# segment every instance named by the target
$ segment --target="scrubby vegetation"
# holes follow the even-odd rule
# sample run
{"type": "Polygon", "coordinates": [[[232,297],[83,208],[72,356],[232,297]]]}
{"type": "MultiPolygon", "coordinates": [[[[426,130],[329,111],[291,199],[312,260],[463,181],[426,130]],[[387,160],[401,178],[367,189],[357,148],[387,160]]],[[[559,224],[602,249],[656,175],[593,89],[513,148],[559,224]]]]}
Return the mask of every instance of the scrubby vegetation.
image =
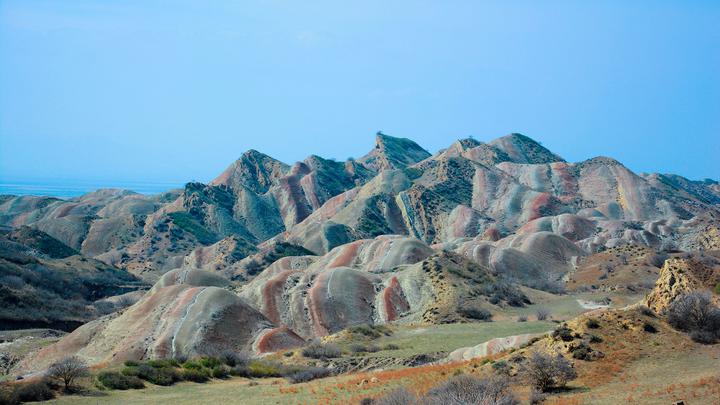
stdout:
{"type": "Polygon", "coordinates": [[[331,344],[313,343],[304,348],[302,351],[303,356],[310,358],[317,359],[325,359],[341,357],[342,355],[342,350],[338,346],[331,344]]]}
{"type": "Polygon", "coordinates": [[[682,295],[673,301],[668,310],[668,322],[674,327],[679,330],[689,333],[692,339],[700,343],[711,344],[720,340],[720,308],[713,305],[711,296],[709,292],[699,292],[697,291],[682,295]]]}
{"type": "Polygon", "coordinates": [[[528,384],[542,392],[546,392],[554,388],[560,388],[565,386],[568,382],[577,378],[577,374],[571,362],[560,355],[554,356],[537,352],[533,352],[530,356],[521,363],[518,375],[528,384]]]}
{"type": "Polygon", "coordinates": [[[505,376],[498,375],[487,378],[481,378],[465,375],[459,375],[449,379],[444,383],[430,390],[421,399],[405,388],[399,388],[376,400],[368,403],[375,405],[403,405],[416,404],[435,405],[458,404],[477,404],[510,405],[520,404],[518,400],[510,390],[509,379],[505,376]]]}
{"type": "Polygon", "coordinates": [[[497,305],[503,302],[512,307],[521,307],[532,302],[525,295],[515,284],[502,280],[495,280],[495,281],[483,284],[477,291],[482,295],[489,297],[490,303],[497,305]]]}
{"type": "Polygon", "coordinates": [[[385,336],[392,336],[392,330],[388,326],[384,325],[372,325],[364,324],[347,328],[347,332],[353,337],[364,337],[372,339],[376,339],[385,336]]]}
{"type": "Polygon", "coordinates": [[[93,310],[91,302],[107,297],[124,293],[135,289],[142,285],[139,279],[127,272],[97,261],[76,256],[54,259],[33,256],[28,247],[8,240],[0,235],[0,267],[2,271],[0,278],[0,321],[7,327],[19,328],[36,327],[51,327],[55,329],[71,330],[84,322],[103,314],[93,310]]]}
{"type": "Polygon", "coordinates": [[[475,305],[471,306],[463,306],[457,311],[463,316],[470,319],[486,321],[492,321],[492,314],[487,310],[478,306],[475,305]]]}
{"type": "Polygon", "coordinates": [[[167,214],[173,224],[185,231],[193,235],[201,244],[206,245],[212,244],[218,240],[218,236],[208,230],[188,213],[179,211],[167,214]]]}
{"type": "Polygon", "coordinates": [[[127,361],[120,373],[114,372],[104,372],[98,375],[97,380],[105,387],[112,389],[142,388],[140,384],[144,381],[152,384],[165,386],[174,384],[181,381],[204,383],[212,379],[225,379],[232,376],[250,378],[267,378],[284,377],[293,382],[303,382],[331,375],[331,371],[320,367],[292,366],[261,359],[250,359],[246,354],[227,351],[218,356],[206,356],[190,359],[173,359],[151,360],[143,362],[135,361],[127,361]]]}
{"type": "Polygon", "coordinates": [[[143,382],[139,377],[125,375],[119,372],[113,371],[105,371],[98,374],[96,378],[99,383],[104,387],[110,389],[122,390],[133,389],[140,389],[145,387],[143,382]]]}
{"type": "Polygon", "coordinates": [[[35,402],[46,401],[55,398],[55,393],[52,386],[52,382],[46,379],[42,379],[33,381],[20,383],[11,385],[7,384],[0,386],[0,404],[7,405],[14,405],[27,402],[35,402]]]}

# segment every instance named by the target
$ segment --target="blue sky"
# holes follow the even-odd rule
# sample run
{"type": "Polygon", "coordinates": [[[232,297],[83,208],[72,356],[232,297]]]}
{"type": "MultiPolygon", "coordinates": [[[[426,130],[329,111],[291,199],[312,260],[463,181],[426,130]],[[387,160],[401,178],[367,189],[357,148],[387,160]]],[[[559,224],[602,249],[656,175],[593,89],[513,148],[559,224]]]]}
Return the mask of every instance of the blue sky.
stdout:
{"type": "Polygon", "coordinates": [[[573,162],[603,154],[617,158],[633,170],[671,172],[693,178],[720,177],[720,2],[671,1],[556,1],[364,1],[360,2],[216,1],[152,1],[2,0],[0,4],[0,180],[61,179],[65,180],[176,182],[212,179],[245,150],[252,147],[289,163],[313,154],[340,159],[362,155],[372,148],[375,131],[411,138],[432,152],[468,135],[486,141],[511,132],[523,132],[573,162]]]}

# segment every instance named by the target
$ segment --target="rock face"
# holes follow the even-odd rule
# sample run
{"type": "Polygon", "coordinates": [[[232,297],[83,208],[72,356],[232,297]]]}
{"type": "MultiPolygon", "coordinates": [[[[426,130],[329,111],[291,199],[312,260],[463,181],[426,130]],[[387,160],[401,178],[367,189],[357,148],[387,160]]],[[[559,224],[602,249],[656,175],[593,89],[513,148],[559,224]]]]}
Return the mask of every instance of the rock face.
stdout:
{"type": "MultiPolygon", "coordinates": [[[[711,290],[720,284],[720,261],[709,258],[705,263],[694,259],[672,258],[665,261],[654,288],[645,298],[643,303],[655,312],[662,314],[666,312],[672,302],[679,296],[693,291],[704,290],[711,290]]],[[[716,302],[720,302],[720,297],[715,295],[716,302]]]]}
{"type": "Polygon", "coordinates": [[[391,137],[378,132],[376,136],[376,146],[370,153],[358,160],[359,163],[377,172],[388,169],[392,169],[403,168],[419,162],[431,156],[432,155],[414,142],[408,139],[391,137]]]}

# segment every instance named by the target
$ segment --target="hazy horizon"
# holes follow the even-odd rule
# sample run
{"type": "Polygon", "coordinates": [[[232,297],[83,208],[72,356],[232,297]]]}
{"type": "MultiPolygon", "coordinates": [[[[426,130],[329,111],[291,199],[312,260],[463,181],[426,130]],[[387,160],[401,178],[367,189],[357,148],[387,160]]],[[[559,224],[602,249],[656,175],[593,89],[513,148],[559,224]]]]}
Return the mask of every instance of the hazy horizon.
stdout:
{"type": "Polygon", "coordinates": [[[359,5],[342,5],[331,2],[289,4],[272,1],[214,2],[180,1],[172,4],[141,1],[114,3],[95,1],[6,1],[0,3],[0,162],[2,182],[58,179],[73,182],[131,182],[172,183],[211,180],[246,150],[255,149],[290,164],[313,154],[340,160],[361,156],[372,148],[376,130],[413,140],[433,153],[468,135],[485,142],[512,132],[524,133],[572,163],[600,155],[614,157],[635,172],[675,173],[694,180],[720,178],[720,81],[714,79],[720,69],[720,4],[712,2],[604,2],[600,4],[569,2],[455,2],[449,5],[430,2],[365,2],[359,5]]]}

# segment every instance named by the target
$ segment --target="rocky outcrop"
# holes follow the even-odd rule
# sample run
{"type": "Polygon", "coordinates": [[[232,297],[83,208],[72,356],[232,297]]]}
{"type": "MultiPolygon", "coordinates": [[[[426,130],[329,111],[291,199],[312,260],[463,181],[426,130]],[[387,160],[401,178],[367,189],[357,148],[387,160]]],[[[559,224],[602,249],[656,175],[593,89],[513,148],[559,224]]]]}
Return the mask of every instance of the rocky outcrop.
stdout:
{"type": "Polygon", "coordinates": [[[445,361],[462,361],[489,356],[511,349],[519,347],[526,344],[531,340],[545,334],[523,334],[511,336],[496,338],[490,340],[482,343],[475,346],[459,348],[450,353],[445,361]]]}
{"type": "MultiPolygon", "coordinates": [[[[654,288],[645,298],[643,303],[654,311],[661,314],[666,312],[672,302],[680,295],[700,290],[711,290],[720,284],[720,262],[713,260],[709,260],[709,264],[694,259],[672,258],[665,261],[654,288]]],[[[716,295],[714,299],[720,303],[720,298],[716,295]]]]}
{"type": "Polygon", "coordinates": [[[376,136],[376,144],[374,149],[369,154],[357,160],[359,163],[377,172],[388,169],[396,169],[406,167],[421,161],[432,155],[414,142],[408,139],[392,137],[379,132],[376,136]]]}

